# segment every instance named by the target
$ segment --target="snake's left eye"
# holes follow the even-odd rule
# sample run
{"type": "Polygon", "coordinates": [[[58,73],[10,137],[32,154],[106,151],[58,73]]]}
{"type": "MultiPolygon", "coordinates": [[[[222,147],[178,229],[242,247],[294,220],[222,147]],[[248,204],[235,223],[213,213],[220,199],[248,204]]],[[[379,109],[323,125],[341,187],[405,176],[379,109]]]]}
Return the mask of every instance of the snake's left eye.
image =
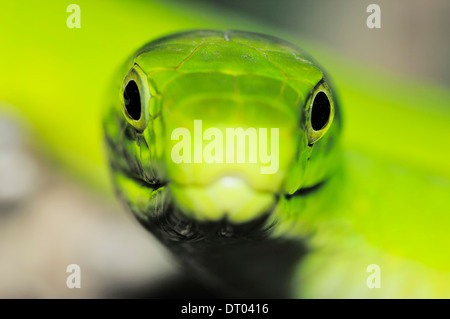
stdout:
{"type": "Polygon", "coordinates": [[[124,101],[125,109],[132,119],[137,121],[140,119],[141,115],[141,100],[139,88],[134,80],[130,80],[127,84],[124,90],[123,97],[124,101]]]}
{"type": "Polygon", "coordinates": [[[314,131],[319,131],[325,127],[329,120],[330,114],[330,101],[325,92],[320,91],[316,95],[313,102],[311,113],[311,125],[314,131]]]}
{"type": "Polygon", "coordinates": [[[123,83],[121,93],[121,98],[124,116],[125,116],[127,120],[137,131],[142,132],[147,125],[149,118],[149,114],[148,107],[150,96],[147,78],[144,72],[138,65],[134,65],[132,69],[128,73],[123,83]]]}
{"type": "Polygon", "coordinates": [[[333,120],[334,114],[334,104],[332,96],[328,86],[325,82],[321,82],[316,88],[308,102],[307,113],[307,129],[308,141],[309,145],[311,145],[320,139],[326,132],[330,126],[333,120]]]}

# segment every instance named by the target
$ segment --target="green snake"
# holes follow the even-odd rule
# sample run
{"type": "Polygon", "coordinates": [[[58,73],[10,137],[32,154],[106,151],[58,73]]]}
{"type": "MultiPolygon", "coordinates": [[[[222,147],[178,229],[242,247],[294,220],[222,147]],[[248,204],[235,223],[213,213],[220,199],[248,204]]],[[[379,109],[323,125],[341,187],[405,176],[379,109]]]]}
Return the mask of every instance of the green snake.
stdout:
{"type": "MultiPolygon", "coordinates": [[[[340,151],[341,111],[329,80],[322,68],[302,50],[280,39],[259,34],[235,31],[205,31],[180,33],[155,40],[138,50],[126,63],[118,76],[110,109],[104,123],[110,165],[118,195],[140,222],[170,248],[183,264],[203,278],[207,284],[226,296],[269,297],[352,296],[377,296],[377,290],[367,286],[368,267],[374,263],[385,270],[385,276],[395,283],[391,273],[406,272],[408,277],[422,267],[396,257],[390,257],[365,242],[358,231],[359,223],[370,223],[371,215],[364,219],[367,204],[382,216],[386,210],[376,202],[366,203],[359,189],[371,184],[395,186],[396,174],[382,173],[359,159],[351,171],[346,170],[340,151]],[[264,143],[278,146],[270,150],[273,156],[278,151],[277,170],[264,175],[260,169],[269,162],[260,157],[249,158],[264,143]],[[354,227],[346,223],[346,210],[357,212],[354,227]],[[335,285],[341,280],[354,289],[344,292],[335,285]],[[227,135],[228,129],[240,129],[244,136],[227,135]],[[278,129],[276,136],[260,129],[278,129]],[[237,162],[238,152],[245,155],[237,162]],[[235,143],[228,147],[230,137],[235,143]],[[181,128],[185,134],[175,134],[181,128]],[[376,178],[388,178],[382,183],[376,178]],[[211,128],[215,134],[206,134],[211,128]],[[355,277],[354,268],[360,268],[355,277]],[[233,153],[229,161],[227,152],[233,153]]],[[[397,290],[382,292],[379,296],[407,294],[408,284],[400,281],[395,284],[397,290]]],[[[420,296],[425,289],[419,282],[418,289],[408,292],[413,296],[420,296]]],[[[395,209],[397,200],[390,200],[389,210],[395,209]]],[[[419,280],[428,285],[428,274],[419,280]]],[[[446,291],[445,287],[432,287],[437,291],[446,291]]],[[[429,277],[446,277],[430,272],[429,277]]]]}
{"type": "MultiPolygon", "coordinates": [[[[448,147],[450,93],[440,86],[371,69],[368,63],[361,65],[319,44],[247,21],[188,5],[150,2],[90,1],[80,0],[82,27],[76,30],[67,28],[65,7],[55,2],[7,2],[1,12],[2,44],[6,49],[0,52],[2,72],[0,98],[16,108],[29,119],[43,148],[85,185],[105,194],[109,186],[102,150],[101,108],[106,104],[111,108],[103,122],[109,137],[109,151],[115,183],[120,195],[139,219],[171,249],[183,264],[201,274],[205,281],[230,292],[246,291],[253,296],[336,297],[450,297],[450,253],[448,249],[450,217],[448,147]],[[190,165],[182,167],[170,160],[170,152],[181,140],[171,140],[171,132],[180,127],[192,131],[194,121],[204,119],[203,128],[279,128],[279,162],[277,174],[259,174],[266,163],[191,164],[202,169],[189,177],[190,165]],[[197,45],[181,40],[170,46],[147,46],[135,68],[134,55],[115,78],[113,89],[106,87],[116,63],[148,39],[190,28],[237,28],[279,35],[309,50],[330,72],[334,85],[325,77],[326,90],[334,117],[319,139],[314,142],[304,117],[313,90],[323,77],[321,68],[306,55],[285,42],[262,36],[245,46],[243,37],[228,37],[236,50],[222,48],[224,61],[213,55],[219,48],[201,48],[189,57],[197,45]],[[149,100],[141,104],[145,116],[133,123],[124,111],[123,95],[127,79],[133,76],[137,85],[144,85],[154,71],[155,79],[147,83],[149,100]],[[228,104],[230,111],[220,113],[225,126],[217,126],[213,116],[188,104],[203,99],[208,107],[228,104]],[[175,81],[161,93],[161,84],[186,72],[185,80],[195,77],[193,67],[205,66],[205,81],[175,81]],[[369,288],[366,284],[371,263],[381,268],[381,288],[369,288]],[[219,177],[227,175],[246,181],[234,189],[220,187],[219,177]],[[243,207],[247,195],[260,198],[249,210],[243,207]],[[175,100],[186,107],[176,111],[184,119],[164,113],[175,108],[175,100]],[[194,93],[207,90],[216,103],[206,103],[206,97],[194,93]],[[243,104],[249,107],[242,118],[238,115],[243,104]],[[338,106],[334,86],[342,106],[342,117],[338,106]],[[248,77],[237,74],[247,67],[248,77]],[[152,54],[158,55],[157,59],[146,59],[152,54]],[[345,121],[340,133],[340,118],[345,121]],[[230,196],[241,201],[226,201],[230,196]],[[259,104],[261,112],[252,113],[259,104]]],[[[204,140],[204,155],[211,140],[204,140]]],[[[219,33],[218,41],[225,41],[224,33],[219,33]]]]}
{"type": "Polygon", "coordinates": [[[242,237],[244,241],[255,233],[268,238],[277,238],[277,229],[290,211],[303,212],[298,203],[305,197],[316,196],[332,176],[339,163],[339,138],[341,127],[340,110],[327,76],[314,60],[300,49],[280,39],[259,34],[235,31],[206,31],[180,33],[153,41],[137,51],[125,66],[113,96],[117,97],[105,121],[105,131],[113,177],[119,195],[138,219],[165,241],[196,242],[215,240],[225,242],[242,237]],[[251,154],[257,141],[264,149],[266,143],[276,147],[265,150],[265,155],[279,153],[270,159],[278,162],[275,169],[265,174],[260,171],[265,162],[251,154]],[[173,131],[180,128],[203,136],[193,138],[193,143],[174,139],[173,131]],[[181,142],[187,143],[180,153],[187,153],[183,161],[174,161],[172,151],[181,142]],[[227,140],[225,147],[222,137],[230,139],[226,129],[241,128],[243,136],[230,135],[234,144],[227,140]],[[207,163],[201,158],[209,144],[213,155],[219,153],[207,163]],[[208,128],[215,128],[216,135],[204,138],[208,128]],[[277,128],[277,141],[273,131],[269,134],[261,128],[277,128]],[[206,232],[196,229],[195,224],[205,224],[206,232]],[[234,233],[247,224],[248,232],[234,233]],[[244,153],[241,161],[237,161],[238,152],[244,153]],[[195,121],[201,121],[202,127],[195,127],[195,121]],[[194,155],[199,155],[200,160],[192,161],[194,155]],[[254,135],[250,135],[248,128],[254,128],[254,135]],[[180,222],[184,217],[191,222],[180,222]],[[228,157],[230,151],[235,158],[228,157]]]}

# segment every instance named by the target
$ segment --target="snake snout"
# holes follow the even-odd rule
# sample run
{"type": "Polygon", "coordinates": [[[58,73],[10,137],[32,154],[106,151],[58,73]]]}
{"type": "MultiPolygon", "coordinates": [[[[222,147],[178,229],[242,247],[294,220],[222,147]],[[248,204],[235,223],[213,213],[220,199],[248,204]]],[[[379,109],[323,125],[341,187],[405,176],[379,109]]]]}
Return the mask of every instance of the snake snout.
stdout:
{"type": "Polygon", "coordinates": [[[271,192],[264,192],[255,190],[245,181],[241,178],[232,176],[225,176],[206,186],[197,186],[195,185],[183,186],[171,183],[170,188],[179,207],[183,207],[184,212],[191,216],[201,220],[218,220],[227,217],[230,221],[238,223],[248,221],[253,219],[271,208],[275,202],[275,194],[271,192]]]}
{"type": "Polygon", "coordinates": [[[242,111],[242,101],[209,98],[202,100],[196,100],[191,103],[171,108],[166,118],[166,141],[165,166],[171,183],[169,187],[178,206],[187,214],[201,220],[217,220],[225,217],[235,222],[246,222],[259,216],[272,207],[275,202],[275,198],[282,188],[287,173],[296,153],[297,138],[295,129],[297,125],[295,118],[266,102],[256,101],[246,101],[245,107],[246,113],[242,111]]]}

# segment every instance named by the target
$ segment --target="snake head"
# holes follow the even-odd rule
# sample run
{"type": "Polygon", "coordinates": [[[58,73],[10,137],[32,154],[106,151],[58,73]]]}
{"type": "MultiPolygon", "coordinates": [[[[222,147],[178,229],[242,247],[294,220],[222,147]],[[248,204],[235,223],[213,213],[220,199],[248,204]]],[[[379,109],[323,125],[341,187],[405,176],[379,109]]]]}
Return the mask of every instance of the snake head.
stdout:
{"type": "Polygon", "coordinates": [[[105,120],[105,128],[109,157],[117,191],[140,221],[151,223],[167,213],[169,207],[185,217],[201,222],[225,221],[235,224],[245,224],[273,212],[280,200],[297,194],[300,190],[322,184],[329,173],[335,148],[335,138],[340,128],[337,104],[323,71],[305,52],[282,40],[258,34],[234,31],[191,31],[154,40],[136,52],[124,67],[116,84],[111,108],[105,120]]]}

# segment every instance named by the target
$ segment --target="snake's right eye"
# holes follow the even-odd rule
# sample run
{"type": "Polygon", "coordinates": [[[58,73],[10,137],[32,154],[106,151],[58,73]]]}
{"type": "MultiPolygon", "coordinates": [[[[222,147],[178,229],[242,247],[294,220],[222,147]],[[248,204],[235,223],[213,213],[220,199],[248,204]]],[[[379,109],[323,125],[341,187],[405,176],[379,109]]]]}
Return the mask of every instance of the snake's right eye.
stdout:
{"type": "Polygon", "coordinates": [[[325,135],[333,120],[334,116],[334,104],[331,91],[325,82],[321,82],[315,89],[308,102],[307,111],[307,131],[308,143],[310,146],[316,142],[325,135]]]}
{"type": "Polygon", "coordinates": [[[127,120],[137,131],[142,132],[145,128],[148,122],[149,118],[148,104],[151,97],[149,91],[148,83],[146,75],[140,67],[136,64],[128,73],[123,83],[121,93],[121,102],[122,100],[123,113],[127,120]]]}
{"type": "Polygon", "coordinates": [[[319,131],[325,127],[328,122],[331,112],[329,99],[325,92],[321,92],[317,93],[314,99],[311,112],[311,124],[314,131],[319,131]]]}
{"type": "Polygon", "coordinates": [[[130,80],[126,86],[123,95],[125,109],[128,114],[132,119],[137,121],[140,119],[141,115],[141,101],[139,89],[135,81],[134,80],[130,80]]]}

